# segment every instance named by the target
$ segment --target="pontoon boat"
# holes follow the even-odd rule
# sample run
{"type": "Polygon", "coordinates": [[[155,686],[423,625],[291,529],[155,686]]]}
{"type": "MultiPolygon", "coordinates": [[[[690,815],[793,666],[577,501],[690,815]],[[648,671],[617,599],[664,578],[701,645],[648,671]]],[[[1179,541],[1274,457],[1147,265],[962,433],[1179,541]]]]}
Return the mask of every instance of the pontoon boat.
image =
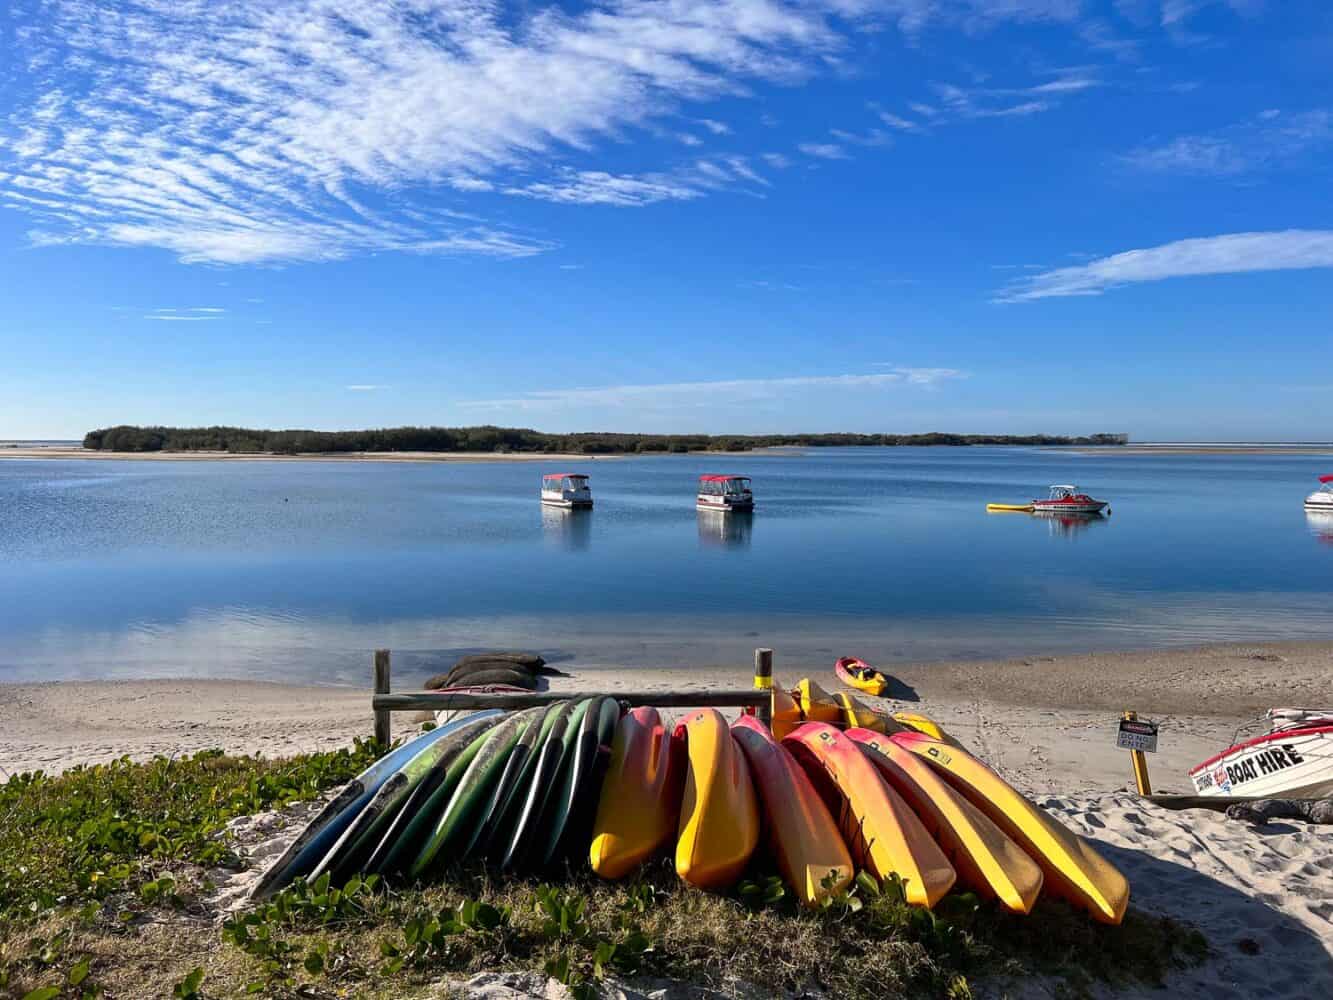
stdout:
{"type": "Polygon", "coordinates": [[[1321,484],[1320,488],[1306,497],[1305,506],[1307,510],[1324,510],[1333,511],[1333,474],[1319,476],[1319,480],[1321,484]]]}
{"type": "Polygon", "coordinates": [[[1080,491],[1078,486],[1070,484],[1049,486],[1049,498],[1032,500],[1033,512],[1088,514],[1100,513],[1108,506],[1108,502],[1095,499],[1080,491]]]}
{"type": "Polygon", "coordinates": [[[754,507],[754,499],[750,486],[751,482],[750,477],[718,475],[702,475],[699,480],[696,507],[702,510],[733,511],[752,511],[754,507]]]}
{"type": "Polygon", "coordinates": [[[543,504],[568,508],[592,508],[593,502],[587,475],[572,473],[556,473],[543,475],[540,497],[543,504]]]}

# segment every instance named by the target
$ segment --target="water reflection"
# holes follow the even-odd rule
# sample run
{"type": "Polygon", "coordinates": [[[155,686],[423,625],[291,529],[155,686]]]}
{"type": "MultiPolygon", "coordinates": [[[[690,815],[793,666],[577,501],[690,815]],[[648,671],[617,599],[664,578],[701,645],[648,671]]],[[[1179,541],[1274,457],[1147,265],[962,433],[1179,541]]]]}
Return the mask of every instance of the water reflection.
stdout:
{"type": "Polygon", "coordinates": [[[593,510],[586,508],[564,508],[542,505],[541,510],[543,534],[547,542],[569,550],[586,550],[590,547],[593,510]]]}
{"type": "Polygon", "coordinates": [[[1307,509],[1305,513],[1308,527],[1317,540],[1324,544],[1333,545],[1333,510],[1324,511],[1307,509]]]}
{"type": "Polygon", "coordinates": [[[1078,513],[1034,511],[1029,516],[1047,522],[1049,533],[1052,537],[1071,539],[1076,537],[1094,525],[1107,523],[1108,518],[1100,513],[1078,513]]]}
{"type": "Polygon", "coordinates": [[[731,548],[748,548],[751,542],[754,514],[750,511],[739,511],[725,512],[713,510],[697,510],[698,537],[701,545],[731,548]]]}

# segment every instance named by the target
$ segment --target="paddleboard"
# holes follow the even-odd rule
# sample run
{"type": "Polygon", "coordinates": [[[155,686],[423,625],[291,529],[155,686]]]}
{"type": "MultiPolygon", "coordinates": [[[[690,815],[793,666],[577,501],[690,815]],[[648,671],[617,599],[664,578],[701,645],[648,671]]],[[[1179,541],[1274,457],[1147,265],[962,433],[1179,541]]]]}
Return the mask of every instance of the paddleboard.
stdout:
{"type": "Polygon", "coordinates": [[[753,716],[743,715],[731,726],[732,738],[741,749],[749,766],[760,799],[769,848],[784,878],[805,907],[815,907],[825,898],[840,891],[850,883],[854,875],[853,863],[836,822],[803,770],[766,727],[753,716]]]}
{"type": "Polygon", "coordinates": [[[521,713],[512,713],[494,728],[458,783],[434,828],[410,869],[411,876],[418,879],[436,863],[449,864],[463,859],[462,846],[467,843],[479,813],[487,804],[495,782],[502,772],[509,755],[531,717],[521,713]]]}
{"type": "Polygon", "coordinates": [[[330,873],[332,884],[340,885],[361,869],[416,785],[445,758],[452,759],[477,735],[495,723],[503,713],[493,710],[474,715],[443,728],[447,731],[402,765],[378,790],[308,876],[310,880],[318,879],[325,871],[330,873]]]}
{"type": "Polygon", "coordinates": [[[642,707],[632,709],[619,722],[614,737],[608,771],[600,792],[589,852],[591,867],[599,875],[610,880],[624,877],[669,843],[677,831],[685,770],[685,747],[667,731],[656,708],[642,707]]]}
{"type": "Polygon", "coordinates": [[[496,785],[496,792],[488,815],[479,827],[476,849],[489,856],[502,854],[508,843],[519,814],[532,772],[536,766],[540,750],[565,702],[557,702],[537,710],[541,712],[539,724],[528,725],[514,748],[496,785]]]}
{"type": "Polygon", "coordinates": [[[351,781],[328,803],[289,847],[269,868],[252,890],[250,898],[254,900],[266,899],[290,883],[294,878],[306,874],[319,862],[378,789],[400,766],[430,743],[448,734],[438,729],[420,735],[387,753],[351,781]]]}
{"type": "Polygon", "coordinates": [[[541,818],[559,775],[564,755],[567,734],[572,729],[577,733],[578,723],[575,718],[581,704],[586,713],[586,702],[567,702],[563,704],[542,744],[510,841],[501,861],[502,870],[512,870],[526,864],[534,839],[538,834],[541,818]]]}
{"type": "Polygon", "coordinates": [[[589,709],[587,719],[592,720],[590,737],[582,735],[575,764],[576,776],[571,791],[571,804],[552,859],[572,858],[581,863],[587,852],[593,823],[602,785],[609,766],[611,746],[621,713],[621,704],[615,697],[606,697],[589,709]]]}

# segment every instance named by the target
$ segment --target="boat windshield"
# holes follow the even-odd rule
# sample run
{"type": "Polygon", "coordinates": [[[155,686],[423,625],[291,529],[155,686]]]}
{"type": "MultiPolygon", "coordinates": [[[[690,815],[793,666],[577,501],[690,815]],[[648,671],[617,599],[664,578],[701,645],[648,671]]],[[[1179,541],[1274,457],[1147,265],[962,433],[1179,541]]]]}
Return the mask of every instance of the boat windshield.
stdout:
{"type": "Polygon", "coordinates": [[[1050,488],[1050,498],[1058,500],[1062,499],[1071,498],[1079,494],[1077,485],[1066,484],[1068,485],[1052,485],[1050,488]]]}
{"type": "Polygon", "coordinates": [[[750,486],[750,480],[747,478],[737,478],[726,481],[725,486],[725,493],[734,495],[749,492],[750,486]]]}

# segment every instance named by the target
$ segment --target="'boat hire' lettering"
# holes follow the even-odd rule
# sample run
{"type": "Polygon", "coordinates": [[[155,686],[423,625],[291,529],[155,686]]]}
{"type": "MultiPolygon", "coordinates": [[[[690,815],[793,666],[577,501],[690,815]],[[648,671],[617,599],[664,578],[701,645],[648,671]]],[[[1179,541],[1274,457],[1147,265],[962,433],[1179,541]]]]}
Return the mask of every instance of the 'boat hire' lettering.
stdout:
{"type": "Polygon", "coordinates": [[[1262,751],[1252,756],[1226,766],[1226,772],[1232,784],[1238,784],[1255,779],[1261,775],[1268,775],[1303,762],[1303,758],[1290,744],[1262,751]]]}

